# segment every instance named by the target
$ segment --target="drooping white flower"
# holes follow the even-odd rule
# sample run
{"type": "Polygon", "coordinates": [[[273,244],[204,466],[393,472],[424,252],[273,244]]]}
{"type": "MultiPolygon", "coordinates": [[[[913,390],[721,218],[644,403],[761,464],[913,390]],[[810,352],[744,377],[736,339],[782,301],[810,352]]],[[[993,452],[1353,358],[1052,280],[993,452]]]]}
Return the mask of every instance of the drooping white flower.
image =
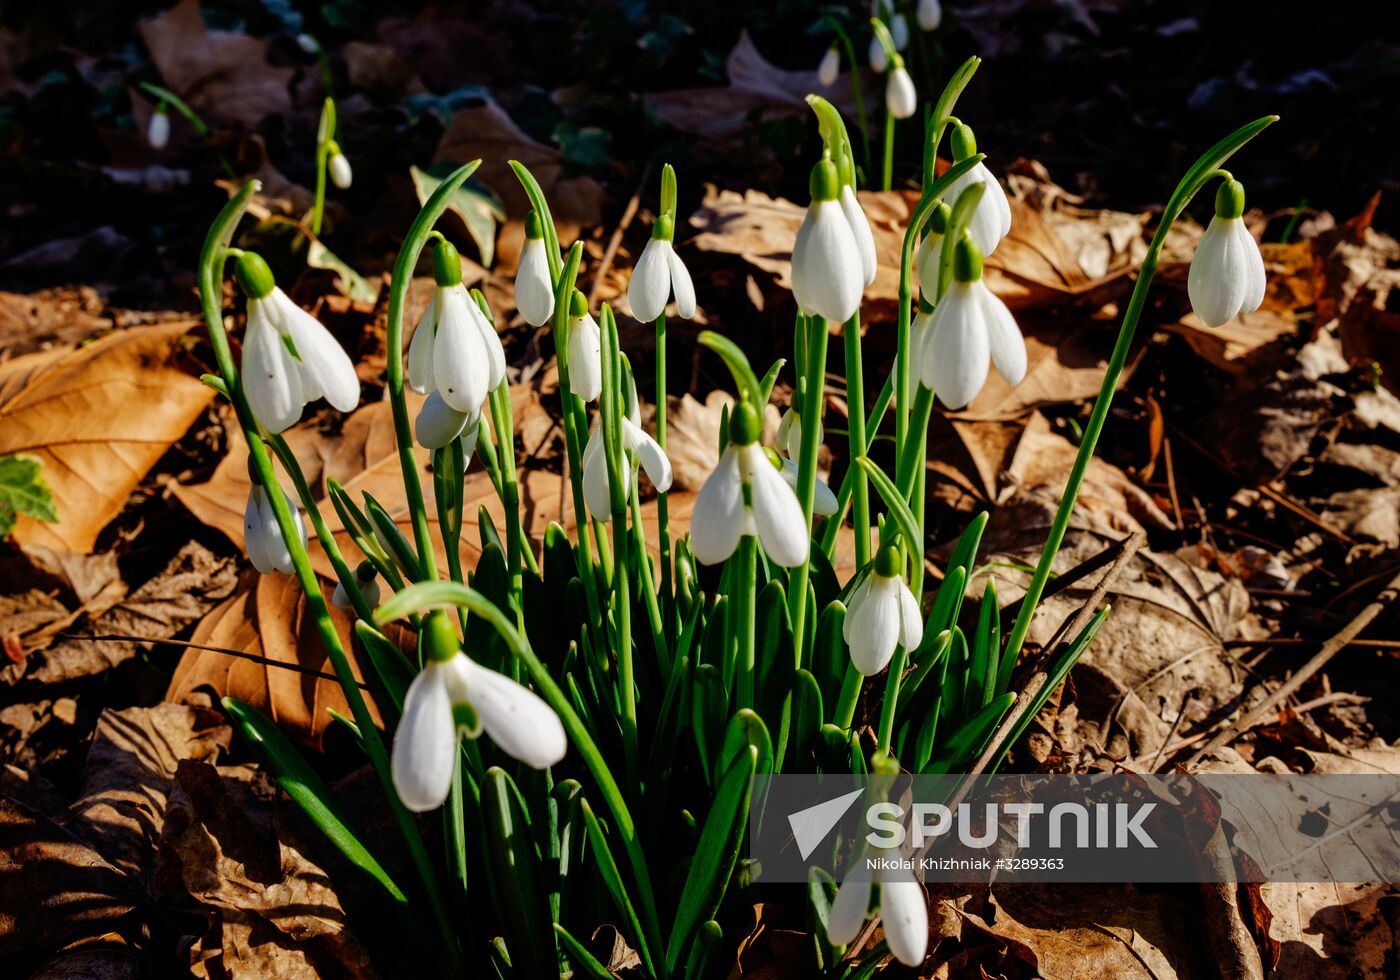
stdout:
{"type": "Polygon", "coordinates": [[[895,13],[889,22],[889,29],[895,49],[901,52],[907,48],[910,40],[910,33],[905,15],[901,13],[895,13]]]}
{"type": "Polygon", "coordinates": [[[653,235],[645,247],[631,275],[628,288],[628,302],[634,317],[644,323],[655,321],[664,311],[669,297],[674,293],[678,316],[687,319],[693,318],[696,308],[696,297],[691,277],[683,262],[676,253],[672,242],[673,224],[671,217],[664,215],[656,221],[653,235]]]}
{"type": "MultiPolygon", "coordinates": [[[[354,574],[357,587],[369,606],[373,607],[378,604],[381,593],[374,566],[368,560],[359,564],[354,574]]],[[[332,594],[331,604],[335,607],[344,610],[354,609],[354,604],[349,593],[342,582],[338,582],[332,594]]]]}
{"type": "MultiPolygon", "coordinates": [[[[814,480],[813,515],[828,517],[837,513],[839,502],[837,497],[820,477],[816,476],[814,480]]],[[[786,457],[778,457],[776,453],[769,459],[779,467],[780,474],[793,492],[797,493],[800,468],[796,461],[786,457]]]]}
{"type": "Polygon", "coordinates": [[[921,29],[926,32],[935,31],[941,24],[943,12],[940,0],[918,0],[916,11],[916,19],[921,29]]]}
{"type": "Polygon", "coordinates": [[[872,70],[878,74],[882,74],[888,69],[888,56],[878,37],[872,37],[868,51],[868,62],[872,70]]]}
{"type": "MultiPolygon", "coordinates": [[[[594,425],[582,457],[584,500],[590,515],[605,523],[612,520],[609,472],[601,425],[594,425]]],[[[633,454],[658,492],[669,491],[673,478],[673,470],[668,457],[655,440],[632,419],[625,416],[621,419],[621,431],[624,450],[633,454]]],[[[630,460],[624,458],[622,469],[623,492],[624,500],[631,491],[632,467],[630,460]]]]}
{"type": "MultiPolygon", "coordinates": [[[[1011,210],[1004,191],[997,180],[984,163],[979,162],[966,174],[956,180],[944,194],[945,201],[955,202],[962,191],[973,182],[984,184],[984,190],[969,223],[971,235],[984,255],[992,254],[1002,239],[1009,233],[1011,225],[1011,210]]],[[[975,155],[977,151],[975,138],[970,127],[960,124],[954,130],[951,139],[955,161],[959,162],[975,155]]]]}
{"type": "Polygon", "coordinates": [[[526,322],[533,326],[541,326],[553,316],[555,299],[546,241],[543,235],[540,218],[535,211],[531,211],[525,221],[526,238],[519,260],[515,282],[515,297],[518,309],[526,322]]]}
{"type": "MultiPolygon", "coordinates": [[[[793,490],[797,491],[799,468],[798,461],[801,455],[802,422],[796,408],[789,408],[781,418],[776,436],[776,440],[781,459],[775,454],[772,460],[779,468],[784,479],[793,490]]],[[[825,482],[818,475],[814,484],[813,514],[823,516],[830,516],[836,513],[838,506],[837,499],[825,482]]],[[[816,445],[820,447],[824,438],[824,431],[819,419],[816,425],[816,445]]]]}
{"type": "Polygon", "coordinates": [[[474,447],[481,417],[480,406],[473,412],[459,412],[447,404],[439,392],[435,390],[426,399],[415,421],[415,438],[420,445],[431,450],[440,449],[447,446],[455,439],[465,436],[470,438],[474,447]]]}
{"type": "Polygon", "coordinates": [[[1188,293],[1193,310],[1207,327],[1218,327],[1240,315],[1257,310],[1265,295],[1266,277],[1260,248],[1243,222],[1244,188],[1237,180],[1226,179],[1217,191],[1215,214],[1197,246],[1188,274],[1188,293]]]}
{"type": "MultiPolygon", "coordinates": [[[[289,549],[283,537],[266,489],[256,482],[251,488],[246,506],[244,523],[245,547],[251,562],[260,574],[278,572],[291,574],[295,571],[289,549]]],[[[280,488],[304,548],[306,541],[306,530],[295,501],[280,488]]]]}
{"type": "Polygon", "coordinates": [[[341,151],[337,148],[330,156],[328,163],[328,174],[333,184],[338,188],[343,190],[352,187],[353,173],[350,163],[341,151]]]}
{"type": "Polygon", "coordinates": [[[841,884],[830,909],[827,926],[828,939],[835,945],[845,946],[854,941],[869,916],[873,884],[879,884],[879,912],[889,949],[901,963],[913,967],[920,965],[925,958],[929,936],[928,914],[923,889],[910,868],[897,858],[901,856],[896,852],[870,870],[864,860],[858,860],[841,884]]]}
{"type": "Polygon", "coordinates": [[[740,403],[731,419],[731,440],[697,497],[691,519],[691,548],[695,556],[702,564],[715,564],[729,558],[743,535],[756,536],[770,559],[781,566],[792,568],[808,560],[811,547],[808,528],[796,495],[757,440],[760,425],[756,412],[746,403],[740,403]]]}
{"type": "Polygon", "coordinates": [[[461,737],[478,738],[483,730],[509,755],[536,769],[544,769],[560,761],[568,747],[564,730],[556,714],[539,696],[510,678],[479,665],[459,649],[444,659],[431,659],[406,691],[401,721],[395,733],[391,758],[392,780],[402,801],[411,811],[422,812],[440,807],[450,791],[461,737]]]}
{"type": "Polygon", "coordinates": [[[826,88],[833,86],[839,77],[840,63],[840,56],[837,46],[833,44],[827,49],[822,58],[817,69],[819,84],[826,88]]]}
{"type": "Polygon", "coordinates": [[[297,43],[301,50],[307,54],[314,55],[320,52],[321,48],[319,43],[315,37],[308,33],[303,32],[297,35],[296,39],[297,43]]]}
{"type": "Polygon", "coordinates": [[[892,68],[888,75],[885,95],[887,109],[892,116],[897,119],[909,118],[917,111],[918,105],[917,93],[911,76],[901,63],[892,68]]]}
{"type": "Polygon", "coordinates": [[[168,112],[165,106],[161,104],[151,116],[148,124],[147,137],[149,145],[153,148],[159,150],[165,148],[169,142],[170,132],[170,122],[168,112]]]}
{"type": "Polygon", "coordinates": [[[236,276],[248,297],[247,322],[241,368],[244,390],[255,418],[271,433],[280,433],[298,420],[306,404],[323,397],[338,411],[349,412],[358,405],[360,388],[352,361],[326,328],[278,288],[265,262],[256,253],[244,252],[236,263],[236,276]]]}
{"type": "Polygon", "coordinates": [[[850,650],[852,662],[860,673],[867,676],[875,675],[888,664],[898,645],[911,653],[918,645],[924,632],[918,601],[906,584],[900,570],[901,560],[896,548],[886,548],[877,557],[875,567],[852,595],[843,625],[843,635],[850,650]]]}
{"type": "Polygon", "coordinates": [[[581,292],[576,290],[571,303],[567,345],[569,385],[574,394],[587,402],[596,400],[602,392],[601,332],[597,323],[588,311],[586,300],[581,292]]]}
{"type": "Polygon", "coordinates": [[[797,234],[792,253],[792,289],[800,309],[805,313],[844,323],[858,309],[864,288],[864,263],[849,220],[839,200],[840,192],[836,168],[829,160],[823,160],[814,167],[811,178],[812,201],[797,234]]]}
{"type": "Polygon", "coordinates": [[[874,281],[877,271],[877,256],[874,238],[869,223],[853,187],[846,183],[841,190],[840,203],[851,229],[853,238],[860,256],[864,285],[868,286],[874,281]]]}
{"type": "Polygon", "coordinates": [[[921,382],[920,376],[921,366],[920,359],[928,341],[934,308],[929,304],[925,296],[921,294],[919,304],[910,326],[909,347],[913,357],[907,381],[908,387],[906,397],[911,405],[921,382]]]}
{"type": "Polygon", "coordinates": [[[944,236],[951,210],[946,203],[940,202],[931,212],[916,254],[916,265],[921,289],[929,296],[936,295],[943,250],[944,236]]]}
{"type": "Polygon", "coordinates": [[[505,359],[499,337],[461,281],[460,260],[455,248],[445,241],[439,241],[434,252],[435,287],[431,300],[410,341],[408,356],[408,383],[414,390],[425,394],[436,391],[448,407],[465,414],[478,413],[489,392],[505,379],[505,359]]]}
{"type": "Polygon", "coordinates": [[[982,256],[975,243],[966,234],[955,251],[953,281],[935,308],[925,333],[922,348],[916,352],[921,382],[951,408],[963,408],[981,390],[989,370],[989,357],[1007,383],[1014,386],[1022,380],[1028,367],[1024,341],[1010,312],[1004,303],[989,290],[982,279],[982,256]]]}

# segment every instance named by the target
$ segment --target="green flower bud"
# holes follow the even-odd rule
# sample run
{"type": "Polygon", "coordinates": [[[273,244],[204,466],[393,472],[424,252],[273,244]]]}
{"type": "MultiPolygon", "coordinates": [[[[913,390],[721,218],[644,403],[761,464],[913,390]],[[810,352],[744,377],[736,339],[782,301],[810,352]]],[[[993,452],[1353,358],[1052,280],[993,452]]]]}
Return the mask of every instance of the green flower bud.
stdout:
{"type": "Polygon", "coordinates": [[[951,217],[951,207],[944,201],[940,201],[931,211],[925,227],[925,234],[945,234],[951,217]]]}
{"type": "Polygon", "coordinates": [[[1234,219],[1241,217],[1245,204],[1245,194],[1243,184],[1235,179],[1228,179],[1222,181],[1218,188],[1215,200],[1215,213],[1219,218],[1234,219]]]}
{"type": "Polygon", "coordinates": [[[955,163],[973,157],[977,152],[977,144],[972,128],[960,122],[954,129],[951,135],[951,145],[953,150],[955,163]]]}
{"type": "Polygon", "coordinates": [[[978,281],[982,276],[983,268],[983,255],[981,250],[972,239],[970,234],[964,233],[962,239],[957,243],[953,263],[953,272],[956,282],[967,283],[978,281]]]}
{"type": "Polygon", "coordinates": [[[654,222],[652,233],[652,238],[667,241],[672,241],[674,233],[674,222],[672,217],[667,214],[663,214],[654,222]]]}
{"type": "Polygon", "coordinates": [[[875,573],[883,578],[894,577],[900,573],[902,562],[898,548],[891,546],[882,549],[876,557],[875,568],[875,573]]]}
{"type": "Polygon", "coordinates": [[[740,401],[735,407],[730,418],[730,444],[736,446],[746,446],[757,442],[762,430],[761,419],[756,409],[746,401],[740,401]]]}
{"type": "Polygon", "coordinates": [[[261,299],[269,295],[276,287],[275,280],[269,267],[263,258],[256,253],[245,251],[238,258],[235,265],[235,275],[242,289],[250,299],[261,299]]]}
{"type": "Polygon", "coordinates": [[[527,215],[525,221],[525,233],[528,240],[538,240],[543,238],[543,227],[541,219],[536,211],[532,210],[527,215]]]}
{"type": "Polygon", "coordinates": [[[570,316],[574,318],[581,317],[588,313],[588,306],[587,299],[583,293],[576,289],[572,295],[570,303],[570,316]]]}
{"type": "Polygon", "coordinates": [[[810,180],[811,197],[814,202],[836,200],[840,192],[840,182],[836,167],[829,159],[823,159],[816,164],[812,170],[810,180]]]}
{"type": "Polygon", "coordinates": [[[461,263],[459,254],[454,245],[444,239],[438,239],[433,255],[433,266],[435,280],[438,286],[446,287],[459,284],[462,279],[461,263]]]}
{"type": "Polygon", "coordinates": [[[459,652],[461,648],[456,625],[445,610],[437,609],[429,614],[422,628],[422,639],[425,652],[430,660],[440,662],[449,660],[459,652]]]}

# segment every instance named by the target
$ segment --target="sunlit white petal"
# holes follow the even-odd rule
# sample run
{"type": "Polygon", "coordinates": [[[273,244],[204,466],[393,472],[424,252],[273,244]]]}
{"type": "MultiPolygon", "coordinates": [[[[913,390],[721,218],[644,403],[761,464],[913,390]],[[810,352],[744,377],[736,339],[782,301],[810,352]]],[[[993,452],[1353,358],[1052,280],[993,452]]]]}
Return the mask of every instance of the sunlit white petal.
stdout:
{"type": "Polygon", "coordinates": [[[812,201],[795,242],[792,263],[793,295],[805,313],[820,315],[831,321],[845,323],[859,306],[864,285],[862,260],[848,221],[840,203],[832,201],[812,201]]]}
{"type": "Polygon", "coordinates": [[[562,724],[552,708],[536,694],[510,678],[481,666],[462,655],[465,683],[472,706],[477,713],[486,732],[501,749],[514,758],[536,769],[544,769],[560,761],[567,750],[567,740],[562,724]]]}
{"type": "Polygon", "coordinates": [[[818,80],[821,87],[828,88],[836,82],[839,76],[840,64],[840,56],[837,48],[833,46],[827,49],[818,66],[818,80]]]}
{"type": "Polygon", "coordinates": [[[352,184],[353,174],[351,166],[347,158],[341,153],[337,152],[331,156],[328,165],[328,171],[332,182],[338,189],[349,189],[352,184]]]}
{"type": "Polygon", "coordinates": [[[580,317],[573,318],[570,325],[568,341],[568,364],[569,380],[573,393],[587,402],[596,400],[601,392],[602,380],[601,350],[601,337],[600,330],[592,315],[586,314],[580,317]]]}
{"type": "Polygon", "coordinates": [[[1027,368],[1027,354],[1024,340],[1010,311],[1002,300],[985,287],[985,283],[979,281],[977,291],[982,308],[992,360],[998,371],[1009,385],[1015,386],[1024,379],[1027,368]]]}
{"type": "Polygon", "coordinates": [[[853,238],[861,258],[864,284],[868,286],[874,281],[877,270],[877,258],[874,238],[867,218],[852,187],[846,184],[842,189],[839,200],[843,211],[851,228],[853,238]]]}
{"type": "Polygon", "coordinates": [[[439,294],[440,313],[433,349],[433,366],[436,388],[447,405],[460,412],[470,413],[479,410],[489,390],[491,373],[490,353],[485,348],[483,334],[476,320],[480,314],[472,308],[475,304],[460,285],[441,290],[439,294]]]}
{"type": "Polygon", "coordinates": [[[625,445],[636,454],[637,460],[658,492],[664,492],[670,489],[673,481],[673,471],[669,458],[656,441],[650,435],[629,419],[624,417],[621,422],[625,445]]]}
{"type": "Polygon", "coordinates": [[[241,368],[245,393],[254,416],[271,433],[280,433],[298,420],[305,404],[301,375],[294,360],[269,316],[267,298],[249,300],[248,314],[241,368]]]}
{"type": "Polygon", "coordinates": [[[435,389],[433,360],[435,332],[436,328],[439,288],[435,288],[425,311],[413,333],[409,346],[407,362],[407,378],[409,386],[420,394],[426,394],[435,389]]]}
{"type": "Polygon", "coordinates": [[[935,30],[941,25],[942,11],[940,0],[919,0],[916,9],[916,18],[920,28],[926,32],[935,30]]]}
{"type": "Polygon", "coordinates": [[[405,696],[403,713],[395,733],[391,757],[391,769],[394,785],[405,806],[417,812],[435,809],[444,802],[450,790],[458,755],[458,741],[443,663],[430,662],[411,683],[405,696]]]}
{"type": "Polygon", "coordinates": [[[902,867],[880,872],[880,908],[881,922],[890,950],[901,963],[911,967],[920,965],[925,958],[929,936],[928,912],[923,889],[909,869],[902,867]]]}
{"type": "Polygon", "coordinates": [[[642,323],[655,321],[664,311],[671,292],[671,275],[668,259],[672,246],[671,241],[654,237],[649,239],[632,273],[628,287],[628,300],[633,316],[642,323]]]}
{"type": "Polygon", "coordinates": [[[547,245],[543,238],[526,239],[520,257],[515,282],[515,297],[518,309],[524,319],[533,326],[541,326],[553,316],[555,296],[550,274],[547,245]]]}
{"type": "Polygon", "coordinates": [[[921,377],[925,385],[933,390],[944,404],[953,409],[965,407],[981,389],[988,373],[990,357],[988,332],[981,304],[974,288],[981,284],[953,282],[933,314],[922,356],[921,377]]]}
{"type": "MultiPolygon", "coordinates": [[[[826,483],[817,476],[814,481],[813,500],[813,514],[817,516],[831,516],[837,512],[839,500],[826,483]]],[[[797,489],[799,473],[799,465],[793,460],[784,456],[781,460],[781,475],[795,493],[797,489]]]]}
{"type": "Polygon", "coordinates": [[[895,119],[905,119],[914,115],[918,107],[918,97],[912,78],[902,65],[890,71],[886,86],[886,105],[889,112],[895,119]]]}
{"type": "Polygon", "coordinates": [[[147,136],[150,146],[157,150],[162,149],[168,144],[170,135],[170,120],[167,112],[157,111],[150,117],[147,136]]]}
{"type": "Polygon", "coordinates": [[[692,280],[687,268],[673,247],[668,253],[667,258],[677,313],[682,319],[691,319],[696,314],[696,296],[692,280]]]}
{"type": "Polygon", "coordinates": [[[782,567],[794,567],[808,560],[811,544],[806,521],[795,493],[757,443],[741,448],[740,453],[751,488],[751,510],[758,538],[769,558],[782,567]]]}
{"type": "Polygon", "coordinates": [[[847,946],[855,940],[866,920],[870,901],[871,887],[870,874],[861,866],[852,869],[840,885],[830,908],[827,923],[827,936],[832,945],[847,946]]]}
{"type": "Polygon", "coordinates": [[[439,392],[433,391],[424,402],[415,422],[415,438],[420,445],[428,449],[439,449],[448,445],[465,432],[470,422],[475,429],[480,417],[479,409],[476,413],[459,412],[447,404],[439,392]]]}
{"type": "Polygon", "coordinates": [[[702,487],[695,501],[691,521],[691,549],[697,560],[703,564],[716,564],[725,560],[734,552],[744,527],[744,511],[738,449],[731,444],[721,456],[716,467],[702,487]]]}
{"type": "Polygon", "coordinates": [[[323,325],[277,289],[268,299],[280,296],[282,326],[295,347],[303,388],[303,396],[308,402],[322,396],[336,409],[343,412],[352,411],[359,403],[360,387],[353,363],[346,352],[323,325]]]}

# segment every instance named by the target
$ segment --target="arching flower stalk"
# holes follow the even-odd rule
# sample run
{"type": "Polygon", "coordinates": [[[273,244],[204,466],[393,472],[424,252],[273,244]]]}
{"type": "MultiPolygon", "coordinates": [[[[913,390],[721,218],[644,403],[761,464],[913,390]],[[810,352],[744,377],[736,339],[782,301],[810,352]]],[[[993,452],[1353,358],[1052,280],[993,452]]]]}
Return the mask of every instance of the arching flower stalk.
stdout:
{"type": "Polygon", "coordinates": [[[1227,175],[1217,190],[1214,215],[1195,250],[1188,276],[1188,293],[1193,310],[1207,327],[1218,327],[1240,315],[1256,311],[1264,299],[1266,284],[1265,271],[1259,247],[1242,220],[1245,201],[1244,185],[1227,175]]]}
{"type": "Polygon", "coordinates": [[[234,267],[237,280],[247,296],[247,321],[241,369],[243,386],[255,418],[270,433],[280,433],[299,419],[306,404],[323,397],[338,411],[350,412],[358,405],[360,388],[352,361],[324,326],[299,307],[278,287],[266,262],[254,252],[241,252],[234,267]]]}
{"type": "Polygon", "coordinates": [[[498,336],[462,283],[460,258],[455,247],[440,238],[432,255],[436,286],[429,304],[409,343],[407,373],[409,386],[422,394],[437,393],[448,408],[467,416],[478,414],[489,392],[501,384],[505,377],[504,353],[498,336]]]}
{"type": "Polygon", "coordinates": [[[1025,343],[1007,306],[987,288],[982,278],[983,263],[981,251],[968,234],[957,245],[953,263],[953,281],[935,308],[923,338],[922,350],[916,351],[921,381],[949,408],[964,408],[983,387],[991,361],[1008,384],[1014,386],[1023,379],[1027,366],[1025,343]]]}
{"type": "Polygon", "coordinates": [[[526,239],[518,263],[515,284],[515,296],[517,307],[525,321],[534,327],[542,326],[553,317],[555,297],[549,262],[548,246],[543,236],[541,221],[538,213],[532,210],[527,216],[525,222],[526,239]]]}
{"type": "Polygon", "coordinates": [[[760,424],[757,411],[745,401],[739,402],[731,418],[729,444],[696,498],[691,525],[691,547],[695,556],[702,564],[718,564],[733,554],[743,536],[756,537],[771,560],[784,567],[795,567],[807,561],[810,546],[806,523],[797,496],[758,442],[760,424]]]}
{"type": "Polygon", "coordinates": [[[901,572],[902,559],[897,548],[887,547],[877,555],[874,568],[851,596],[842,630],[854,665],[864,676],[874,675],[887,666],[897,646],[913,652],[923,637],[923,623],[919,603],[908,587],[901,572]]]}
{"type": "Polygon", "coordinates": [[[391,758],[394,784],[404,805],[419,813],[440,807],[448,796],[459,756],[459,742],[462,737],[476,739],[485,731],[504,752],[535,769],[544,769],[560,761],[567,750],[567,740],[558,716],[538,695],[513,680],[476,663],[462,651],[456,625],[441,609],[428,615],[424,626],[427,664],[410,685],[404,699],[403,714],[395,734],[391,758]]]}
{"type": "Polygon", "coordinates": [[[684,263],[676,253],[673,243],[674,221],[671,215],[663,214],[654,223],[652,236],[645,247],[629,280],[628,302],[634,316],[639,322],[647,323],[655,320],[665,311],[668,300],[674,292],[677,314],[684,319],[693,318],[696,308],[696,299],[691,277],[684,263]]]}

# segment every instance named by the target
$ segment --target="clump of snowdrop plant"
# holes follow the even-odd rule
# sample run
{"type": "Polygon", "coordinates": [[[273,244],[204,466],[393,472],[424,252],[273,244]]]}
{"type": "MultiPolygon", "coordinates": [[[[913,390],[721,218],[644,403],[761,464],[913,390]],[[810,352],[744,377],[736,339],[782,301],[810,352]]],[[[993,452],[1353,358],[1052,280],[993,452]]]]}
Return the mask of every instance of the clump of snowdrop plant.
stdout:
{"type": "MultiPolygon", "coordinates": [[[[273,722],[234,698],[223,705],[271,774],[370,884],[385,911],[411,927],[402,967],[441,977],[607,975],[587,944],[603,916],[620,930],[643,977],[702,978],[733,959],[732,913],[755,900],[740,855],[755,776],[766,773],[954,773],[998,763],[1051,691],[1014,710],[1017,661],[1104,424],[1168,230],[1204,185],[1224,180],[1190,274],[1191,301],[1208,324],[1259,305],[1263,270],[1241,222],[1242,190],[1219,167],[1274,117],[1243,126],[1204,154],[1173,192],[1148,250],[1047,540],[1011,623],[976,558],[986,514],[968,523],[929,591],[923,479],[932,411],[968,404],[994,366],[1013,385],[1025,370],[1024,345],[1012,317],[982,279],[982,259],[1009,230],[1004,197],[953,107],[980,62],[965,62],[924,117],[927,167],[902,243],[895,322],[866,326],[891,332],[893,363],[864,364],[860,302],[877,260],[856,192],[859,172],[845,122],[826,99],[810,96],[824,147],[810,177],[812,202],[793,243],[794,345],[760,376],[739,345],[743,325],[699,333],[699,343],[726,365],[737,392],[688,522],[674,521],[667,434],[667,306],[685,318],[695,311],[695,290],[671,239],[678,221],[675,171],[663,166],[657,221],[632,273],[628,309],[654,332],[654,436],[646,432],[615,313],[606,302],[593,315],[577,285],[583,244],[561,249],[545,194],[524,165],[510,164],[532,207],[516,278],[515,308],[558,359],[557,415],[564,442],[564,521],[527,525],[518,471],[537,466],[517,438],[497,318],[507,314],[464,286],[457,251],[435,226],[479,160],[445,178],[408,229],[389,285],[386,394],[404,490],[397,510],[324,474],[333,514],[314,493],[284,432],[319,397],[343,413],[358,408],[356,367],[327,331],[276,287],[266,261],[232,242],[257,183],[242,188],[216,218],[200,258],[200,296],[219,373],[205,380],[231,403],[248,445],[250,484],[243,543],[257,571],[294,575],[316,635],[301,640],[325,656],[348,705],[344,744],[363,750],[396,840],[365,835],[360,804],[331,789],[273,722]],[[846,422],[835,493],[818,479],[831,336],[844,345],[846,422]],[[225,331],[224,278],[229,266],[248,299],[241,368],[225,331]],[[793,392],[773,449],[762,444],[760,421],[779,376],[793,392]],[[405,310],[420,266],[435,276],[428,308],[405,345],[405,310]],[[329,617],[332,604],[355,617],[350,643],[329,617]],[[951,167],[939,177],[930,170],[952,128],[951,167]],[[855,568],[834,572],[842,534],[855,568]],[[873,399],[864,386],[869,371],[884,380],[873,399]],[[470,483],[496,497],[486,508],[470,483]],[[426,396],[415,419],[409,393],[426,396]]],[[[887,954],[917,969],[931,945],[922,886],[909,874],[885,869],[801,892],[826,927],[813,938],[813,972],[880,970],[887,954]],[[877,918],[885,945],[854,945],[877,918]]],[[[1063,677],[1103,623],[1106,609],[1049,656],[1049,674],[1063,677]]],[[[336,127],[328,101],[317,150],[328,168],[336,127]]],[[[875,26],[891,66],[895,39],[875,26]]],[[[937,19],[918,4],[920,27],[937,19]]]]}

